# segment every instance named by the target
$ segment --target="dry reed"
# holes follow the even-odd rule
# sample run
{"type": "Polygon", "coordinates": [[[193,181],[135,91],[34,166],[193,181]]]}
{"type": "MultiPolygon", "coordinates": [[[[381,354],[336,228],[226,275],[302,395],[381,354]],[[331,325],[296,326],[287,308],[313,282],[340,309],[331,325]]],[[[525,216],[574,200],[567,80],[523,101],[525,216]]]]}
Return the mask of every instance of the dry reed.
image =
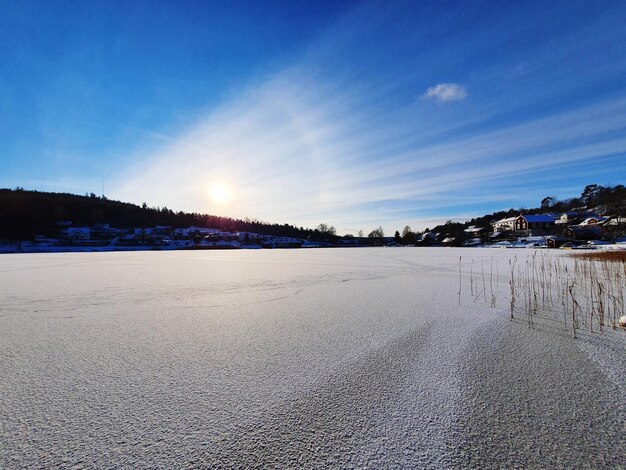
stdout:
{"type": "MultiPolygon", "coordinates": [[[[570,330],[575,338],[577,330],[584,328],[594,331],[595,326],[602,332],[603,327],[620,328],[619,320],[624,314],[624,300],[626,292],[626,259],[625,252],[600,252],[568,257],[554,256],[546,252],[536,251],[521,263],[516,255],[509,260],[508,290],[499,291],[499,283],[505,279],[499,279],[498,262],[494,263],[493,256],[490,262],[489,287],[487,283],[484,263],[481,259],[481,273],[476,273],[480,279],[475,280],[474,259],[471,260],[469,272],[470,287],[469,291],[474,303],[481,297],[492,308],[496,307],[498,292],[508,292],[510,313],[510,318],[525,318],[529,328],[534,328],[536,315],[557,319],[561,315],[564,328],[570,330]],[[487,288],[490,293],[490,301],[487,300],[487,288]],[[482,281],[482,290],[478,287],[482,281]]],[[[462,282],[462,261],[459,257],[459,302],[461,302],[462,282]]]]}

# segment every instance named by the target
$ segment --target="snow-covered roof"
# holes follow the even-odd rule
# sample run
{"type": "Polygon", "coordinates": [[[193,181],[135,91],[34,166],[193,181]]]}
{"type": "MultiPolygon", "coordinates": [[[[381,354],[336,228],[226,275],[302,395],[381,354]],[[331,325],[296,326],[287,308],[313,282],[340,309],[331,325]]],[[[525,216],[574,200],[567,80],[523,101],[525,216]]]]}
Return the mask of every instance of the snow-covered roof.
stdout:
{"type": "Polygon", "coordinates": [[[607,220],[607,218],[605,217],[589,217],[579,224],[580,225],[594,225],[597,223],[607,220]]]}
{"type": "Polygon", "coordinates": [[[513,216],[515,217],[510,217],[501,219],[497,221],[496,220],[496,224],[510,223],[516,220],[519,216],[513,216]]]}

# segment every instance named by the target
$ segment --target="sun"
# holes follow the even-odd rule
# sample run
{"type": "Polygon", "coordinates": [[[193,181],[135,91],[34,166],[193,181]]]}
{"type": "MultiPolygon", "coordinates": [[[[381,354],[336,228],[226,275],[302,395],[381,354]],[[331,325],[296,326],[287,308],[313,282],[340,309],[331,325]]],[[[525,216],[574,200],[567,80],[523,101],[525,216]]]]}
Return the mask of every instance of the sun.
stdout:
{"type": "Polygon", "coordinates": [[[218,205],[222,205],[226,204],[232,200],[232,192],[231,187],[227,184],[223,182],[216,182],[211,185],[209,190],[209,194],[211,199],[214,204],[218,205]]]}

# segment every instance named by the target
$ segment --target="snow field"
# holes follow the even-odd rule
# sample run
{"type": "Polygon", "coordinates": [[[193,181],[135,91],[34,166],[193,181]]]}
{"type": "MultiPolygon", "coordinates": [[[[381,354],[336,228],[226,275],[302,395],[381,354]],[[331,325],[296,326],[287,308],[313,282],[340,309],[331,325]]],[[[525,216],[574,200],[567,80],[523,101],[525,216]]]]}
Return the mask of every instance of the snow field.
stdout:
{"type": "MultiPolygon", "coordinates": [[[[626,462],[625,435],[626,346],[623,332],[582,333],[576,341],[546,315],[538,315],[534,330],[517,318],[511,322],[505,301],[493,308],[471,296],[465,266],[459,307],[459,258],[498,262],[497,299],[506,297],[510,250],[484,249],[367,248],[217,252],[152,252],[3,255],[0,260],[0,468],[42,467],[133,468],[209,467],[344,468],[616,468],[626,462]]],[[[517,250],[516,256],[530,256],[533,250],[517,250]]]]}

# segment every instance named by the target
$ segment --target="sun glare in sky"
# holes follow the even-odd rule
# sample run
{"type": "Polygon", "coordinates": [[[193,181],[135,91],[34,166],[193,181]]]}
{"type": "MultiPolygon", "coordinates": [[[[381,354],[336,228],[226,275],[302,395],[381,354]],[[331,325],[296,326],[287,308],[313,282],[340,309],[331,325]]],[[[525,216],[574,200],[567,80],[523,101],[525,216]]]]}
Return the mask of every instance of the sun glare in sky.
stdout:
{"type": "Polygon", "coordinates": [[[232,190],[229,184],[222,182],[215,182],[210,185],[209,195],[212,202],[217,205],[224,205],[228,203],[232,200],[232,190]]]}
{"type": "Polygon", "coordinates": [[[312,228],[323,222],[336,227],[339,234],[368,233],[381,225],[389,235],[405,226],[420,230],[453,220],[462,222],[496,211],[537,206],[545,197],[574,198],[589,184],[614,185],[626,182],[626,53],[626,0],[537,2],[344,0],[340,2],[230,1],[176,2],[24,1],[0,1],[0,77],[0,188],[21,187],[51,192],[98,193],[104,188],[109,199],[191,212],[209,213],[312,228]]]}

